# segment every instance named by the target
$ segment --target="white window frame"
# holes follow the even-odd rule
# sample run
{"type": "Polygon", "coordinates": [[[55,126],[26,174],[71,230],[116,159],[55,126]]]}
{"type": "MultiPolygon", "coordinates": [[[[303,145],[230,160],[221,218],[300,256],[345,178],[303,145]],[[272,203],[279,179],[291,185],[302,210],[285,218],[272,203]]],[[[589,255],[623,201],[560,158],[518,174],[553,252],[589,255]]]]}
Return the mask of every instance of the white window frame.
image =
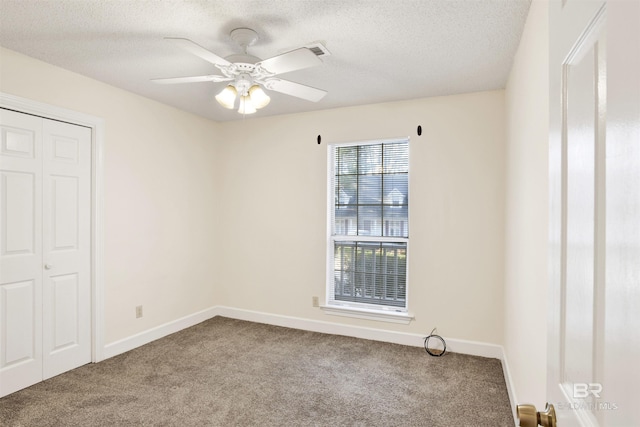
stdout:
{"type": "MultiPolygon", "coordinates": [[[[408,237],[380,236],[372,236],[334,235],[335,190],[334,186],[335,172],[335,149],[339,147],[388,144],[396,142],[406,141],[409,145],[410,152],[410,138],[408,136],[381,140],[333,143],[327,145],[327,240],[326,287],[325,304],[320,307],[327,314],[396,323],[407,324],[415,318],[409,311],[409,284],[410,246],[408,237]],[[345,301],[337,301],[333,298],[334,292],[334,252],[335,242],[341,241],[406,243],[406,283],[405,296],[406,302],[405,307],[400,307],[345,301]]],[[[410,208],[409,206],[407,224],[408,228],[410,221],[410,208]]],[[[410,187],[407,192],[411,194],[410,187]]]]}

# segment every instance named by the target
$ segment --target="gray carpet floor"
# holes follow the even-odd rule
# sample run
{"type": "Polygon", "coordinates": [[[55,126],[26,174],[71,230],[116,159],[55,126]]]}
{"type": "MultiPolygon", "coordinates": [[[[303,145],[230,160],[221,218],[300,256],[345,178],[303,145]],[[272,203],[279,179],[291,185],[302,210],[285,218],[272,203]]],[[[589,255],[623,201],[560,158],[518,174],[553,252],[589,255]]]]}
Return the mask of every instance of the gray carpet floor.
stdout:
{"type": "Polygon", "coordinates": [[[81,367],[0,399],[0,426],[398,426],[514,426],[501,365],[498,360],[452,353],[433,358],[420,348],[297,330],[219,317],[207,321],[105,361],[81,367]]]}

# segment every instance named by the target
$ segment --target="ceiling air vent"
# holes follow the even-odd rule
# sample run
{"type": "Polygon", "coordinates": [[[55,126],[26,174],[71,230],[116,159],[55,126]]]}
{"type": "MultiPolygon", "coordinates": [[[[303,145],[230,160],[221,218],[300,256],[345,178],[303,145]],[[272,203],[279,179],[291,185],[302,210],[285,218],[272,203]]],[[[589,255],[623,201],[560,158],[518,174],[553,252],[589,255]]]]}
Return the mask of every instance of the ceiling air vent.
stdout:
{"type": "Polygon", "coordinates": [[[322,43],[318,42],[314,42],[305,46],[303,46],[311,50],[316,56],[321,57],[326,56],[330,56],[331,54],[328,50],[322,43]]]}

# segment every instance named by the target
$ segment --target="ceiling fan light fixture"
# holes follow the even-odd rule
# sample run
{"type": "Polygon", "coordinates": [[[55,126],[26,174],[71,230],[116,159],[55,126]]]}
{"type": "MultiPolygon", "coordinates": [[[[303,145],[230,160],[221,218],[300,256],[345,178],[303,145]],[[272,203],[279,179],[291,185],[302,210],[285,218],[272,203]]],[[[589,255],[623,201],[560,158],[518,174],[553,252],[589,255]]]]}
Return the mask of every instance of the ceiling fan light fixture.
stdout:
{"type": "Polygon", "coordinates": [[[252,102],[256,109],[260,109],[266,106],[270,103],[270,98],[265,92],[259,85],[253,85],[249,90],[249,96],[252,102]]]}
{"type": "Polygon", "coordinates": [[[235,104],[235,100],[237,95],[237,89],[232,85],[228,85],[219,93],[215,97],[219,104],[228,109],[233,109],[235,104]]]}
{"type": "Polygon", "coordinates": [[[250,96],[246,95],[244,95],[240,97],[240,102],[239,106],[238,113],[243,114],[252,114],[256,112],[257,111],[252,101],[251,100],[250,96]]]}
{"type": "Polygon", "coordinates": [[[201,82],[228,82],[226,87],[214,96],[216,100],[222,107],[233,110],[237,99],[239,100],[239,107],[237,111],[241,114],[252,114],[270,104],[271,99],[266,90],[272,91],[317,103],[327,92],[310,86],[273,77],[277,75],[304,69],[322,64],[318,56],[329,52],[319,43],[313,46],[298,48],[263,60],[247,53],[247,48],[255,43],[259,38],[257,32],[248,28],[236,28],[230,34],[232,40],[242,47],[243,53],[231,55],[224,58],[185,38],[165,38],[184,50],[201,58],[217,67],[222,74],[152,79],[153,83],[171,84],[201,82]]]}

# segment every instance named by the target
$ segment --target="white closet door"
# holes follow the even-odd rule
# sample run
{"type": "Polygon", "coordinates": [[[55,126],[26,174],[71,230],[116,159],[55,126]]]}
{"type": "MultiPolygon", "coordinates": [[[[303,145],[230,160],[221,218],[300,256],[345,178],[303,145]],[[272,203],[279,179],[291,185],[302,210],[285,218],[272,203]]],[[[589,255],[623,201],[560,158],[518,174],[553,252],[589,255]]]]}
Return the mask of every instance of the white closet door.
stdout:
{"type": "Polygon", "coordinates": [[[90,233],[91,209],[91,129],[0,109],[0,375],[0,397],[89,362],[91,356],[90,233]]]}
{"type": "Polygon", "coordinates": [[[0,314],[0,396],[31,385],[42,380],[42,222],[42,148],[41,119],[35,117],[0,109],[0,314]]]}
{"type": "Polygon", "coordinates": [[[50,120],[43,120],[43,127],[43,202],[43,268],[43,331],[44,379],[48,378],[90,362],[91,358],[90,233],[91,129],[50,120]]]}

